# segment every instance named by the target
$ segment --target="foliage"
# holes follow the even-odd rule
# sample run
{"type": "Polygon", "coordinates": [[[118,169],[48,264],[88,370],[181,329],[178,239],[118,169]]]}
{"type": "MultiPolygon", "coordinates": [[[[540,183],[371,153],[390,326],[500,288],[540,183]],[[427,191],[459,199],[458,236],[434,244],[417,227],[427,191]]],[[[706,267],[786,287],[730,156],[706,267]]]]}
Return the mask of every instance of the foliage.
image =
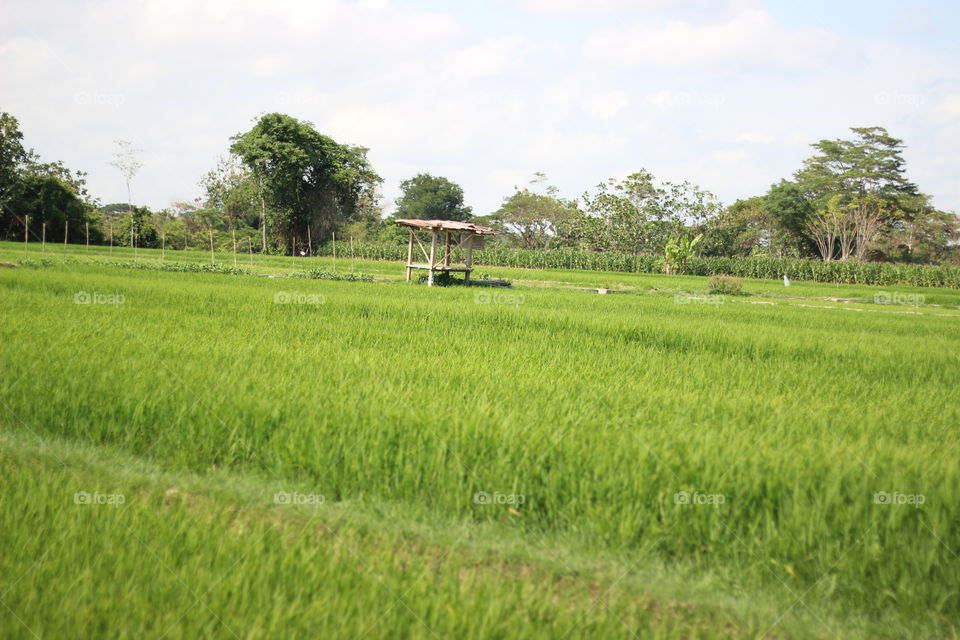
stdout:
{"type": "Polygon", "coordinates": [[[551,245],[563,220],[574,212],[553,196],[535,193],[526,188],[517,191],[505,200],[501,208],[490,216],[494,222],[517,236],[520,246],[525,249],[546,249],[551,245]]]}
{"type": "Polygon", "coordinates": [[[698,235],[692,239],[684,233],[667,240],[664,249],[664,272],[668,274],[686,274],[688,262],[695,254],[695,247],[703,239],[703,234],[698,235]]]}
{"type": "Polygon", "coordinates": [[[373,171],[366,157],[367,148],[341,144],[316,131],[311,124],[279,113],[263,115],[250,131],[234,136],[231,152],[237,155],[253,174],[274,212],[270,224],[274,241],[287,248],[295,239],[304,242],[310,234],[317,239],[328,237],[342,225],[354,218],[364,197],[370,198],[382,179],[373,171]]]}
{"type": "Polygon", "coordinates": [[[29,156],[22,144],[23,135],[19,127],[19,123],[14,116],[6,112],[0,112],[0,208],[5,208],[11,199],[18,180],[21,167],[26,164],[29,156]]]}
{"type": "Polygon", "coordinates": [[[398,218],[431,219],[466,221],[472,217],[472,209],[464,204],[463,190],[460,186],[444,177],[433,176],[424,172],[401,182],[402,196],[397,199],[397,209],[395,215],[398,218]]]}
{"type": "Polygon", "coordinates": [[[650,172],[642,169],[623,180],[612,179],[598,185],[596,194],[584,193],[585,210],[604,222],[597,230],[602,235],[591,243],[603,249],[625,252],[646,253],[661,253],[669,238],[687,228],[698,229],[719,212],[720,206],[713,194],[689,182],[678,183],[664,182],[658,185],[650,172]]]}
{"type": "Polygon", "coordinates": [[[738,295],[742,294],[742,280],[736,276],[720,275],[713,275],[708,280],[708,288],[711,294],[728,295],[738,295]]]}
{"type": "Polygon", "coordinates": [[[330,271],[325,269],[312,269],[305,271],[292,273],[290,277],[325,280],[356,282],[371,282],[375,279],[372,276],[360,273],[330,271]]]}
{"type": "Polygon", "coordinates": [[[87,225],[91,226],[91,241],[98,242],[100,235],[96,217],[86,189],[85,174],[71,171],[60,162],[42,162],[35,153],[24,149],[17,119],[9,113],[0,112],[0,238],[23,239],[25,231],[39,240],[42,236],[45,223],[47,239],[62,242],[67,234],[70,242],[85,242],[87,225]],[[25,228],[28,217],[29,229],[25,228]]]}
{"type": "MultiPolygon", "coordinates": [[[[707,276],[720,273],[749,278],[778,280],[786,273],[791,279],[845,284],[904,285],[960,288],[960,267],[881,263],[824,263],[818,260],[786,258],[748,257],[695,257],[688,260],[687,273],[691,275],[707,276]]],[[[537,251],[503,248],[493,248],[473,252],[473,261],[476,266],[497,266],[536,269],[572,269],[621,272],[650,273],[663,273],[663,260],[658,256],[640,255],[615,252],[593,252],[564,249],[537,251]]],[[[358,243],[354,247],[355,256],[359,259],[401,261],[406,260],[406,247],[395,245],[358,243]]],[[[349,255],[350,245],[344,242],[337,242],[338,256],[349,255]]],[[[462,260],[462,252],[456,249],[453,253],[453,260],[462,260]]],[[[331,255],[331,246],[322,247],[321,255],[331,255]]]]}

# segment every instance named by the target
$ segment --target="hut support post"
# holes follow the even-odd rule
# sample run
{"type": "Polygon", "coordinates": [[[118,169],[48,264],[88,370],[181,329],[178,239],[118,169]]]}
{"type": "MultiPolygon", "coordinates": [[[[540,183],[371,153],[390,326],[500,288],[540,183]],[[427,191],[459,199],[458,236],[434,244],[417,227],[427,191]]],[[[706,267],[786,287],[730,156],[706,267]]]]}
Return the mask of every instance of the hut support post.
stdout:
{"type": "Polygon", "coordinates": [[[465,265],[466,269],[465,274],[465,283],[468,284],[470,283],[470,279],[472,267],[472,256],[473,242],[475,236],[471,235],[467,240],[467,250],[465,260],[465,265]]]}
{"type": "Polygon", "coordinates": [[[434,278],[435,256],[438,232],[434,229],[432,232],[432,236],[429,260],[428,285],[432,287],[434,283],[434,278]]]}
{"type": "Polygon", "coordinates": [[[409,282],[411,278],[412,269],[410,265],[412,264],[414,243],[414,230],[411,228],[409,231],[409,238],[407,258],[406,275],[406,281],[409,282]]]}

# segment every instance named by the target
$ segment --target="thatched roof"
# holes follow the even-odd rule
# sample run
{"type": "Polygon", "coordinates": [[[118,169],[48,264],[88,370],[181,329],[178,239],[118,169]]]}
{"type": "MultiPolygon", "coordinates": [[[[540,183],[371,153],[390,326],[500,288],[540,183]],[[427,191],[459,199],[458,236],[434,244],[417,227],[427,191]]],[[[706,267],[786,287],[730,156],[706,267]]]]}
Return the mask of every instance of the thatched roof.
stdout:
{"type": "Polygon", "coordinates": [[[397,225],[417,229],[468,232],[480,235],[493,235],[497,233],[494,229],[472,223],[459,221],[443,220],[403,219],[399,219],[395,221],[397,225]]]}

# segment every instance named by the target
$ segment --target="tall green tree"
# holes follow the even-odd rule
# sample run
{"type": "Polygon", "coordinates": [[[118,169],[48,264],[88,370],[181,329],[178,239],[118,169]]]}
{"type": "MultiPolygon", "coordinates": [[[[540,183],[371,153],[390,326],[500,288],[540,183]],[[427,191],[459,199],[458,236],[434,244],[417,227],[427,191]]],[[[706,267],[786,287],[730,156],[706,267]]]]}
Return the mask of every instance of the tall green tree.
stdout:
{"type": "Polygon", "coordinates": [[[611,179],[599,185],[595,194],[584,194],[585,205],[588,212],[602,219],[606,236],[603,248],[632,252],[661,252],[668,240],[688,227],[698,230],[722,209],[713,193],[688,182],[679,183],[663,182],[658,185],[650,172],[642,170],[628,176],[624,180],[611,179]]]}
{"type": "Polygon", "coordinates": [[[772,188],[767,197],[772,213],[790,234],[803,240],[802,244],[816,247],[816,252],[824,260],[864,259],[879,242],[899,225],[906,224],[916,216],[923,215],[926,198],[906,176],[903,141],[890,135],[883,127],[852,127],[853,137],[849,139],[822,140],[811,145],[816,151],[795,174],[792,182],[784,181],[772,188]]]}
{"type": "Polygon", "coordinates": [[[285,249],[294,238],[304,243],[310,232],[315,242],[327,238],[342,225],[353,220],[365,196],[369,199],[382,179],[373,170],[366,156],[368,150],[362,147],[340,144],[315,130],[311,124],[280,113],[263,115],[250,131],[233,136],[230,150],[240,158],[253,174],[264,198],[274,213],[268,224],[275,240],[285,249]]]}
{"type": "Polygon", "coordinates": [[[464,196],[462,188],[457,184],[444,177],[421,173],[401,183],[402,195],[396,201],[397,206],[396,217],[401,218],[430,219],[466,221],[472,218],[472,208],[464,205],[464,196]]]}
{"type": "Polygon", "coordinates": [[[563,243],[562,231],[569,228],[569,223],[578,213],[575,202],[558,197],[559,190],[555,187],[547,184],[547,176],[537,171],[527,187],[521,189],[516,186],[513,194],[505,198],[501,208],[484,218],[483,222],[503,231],[514,238],[522,249],[543,249],[553,247],[563,243]]]}
{"type": "Polygon", "coordinates": [[[850,128],[854,135],[853,139],[822,140],[811,145],[818,153],[803,161],[803,167],[794,176],[796,183],[816,205],[824,205],[831,197],[840,196],[845,201],[873,196],[884,200],[894,208],[901,209],[909,205],[910,198],[918,193],[917,186],[906,179],[903,141],[890,135],[882,126],[850,128]]]}
{"type": "Polygon", "coordinates": [[[0,112],[0,207],[5,206],[11,198],[18,181],[21,169],[28,159],[28,154],[22,144],[23,136],[16,118],[11,114],[4,112],[0,112]]]}
{"type": "Polygon", "coordinates": [[[19,240],[23,238],[25,222],[29,219],[31,237],[40,237],[45,223],[48,238],[62,241],[68,232],[71,243],[85,241],[87,224],[91,224],[91,242],[97,242],[100,238],[94,208],[86,190],[85,173],[71,171],[60,162],[41,162],[37,154],[22,147],[23,136],[16,118],[8,113],[0,112],[0,236],[19,240]]]}

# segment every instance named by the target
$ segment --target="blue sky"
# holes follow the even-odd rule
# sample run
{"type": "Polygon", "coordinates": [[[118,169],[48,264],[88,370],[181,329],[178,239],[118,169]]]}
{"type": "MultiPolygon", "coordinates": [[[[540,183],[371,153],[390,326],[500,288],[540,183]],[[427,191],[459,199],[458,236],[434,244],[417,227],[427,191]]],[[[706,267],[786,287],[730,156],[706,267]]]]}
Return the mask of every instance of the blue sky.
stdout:
{"type": "Polygon", "coordinates": [[[371,161],[384,178],[383,201],[389,213],[400,181],[424,170],[462,183],[468,203],[485,214],[536,171],[546,172],[564,195],[574,198],[604,179],[646,168],[663,180],[694,182],[716,193],[725,202],[754,195],[796,170],[816,139],[845,136],[851,126],[882,125],[907,143],[908,175],[944,209],[960,211],[960,38],[960,4],[877,1],[799,2],[748,0],[484,0],[454,3],[437,0],[274,0],[166,0],[162,2],[6,0],[0,8],[0,108],[18,116],[27,141],[45,157],[88,172],[91,192],[104,203],[125,199],[121,178],[109,164],[116,138],[132,139],[145,165],[133,182],[133,201],[157,208],[201,195],[197,182],[227,150],[230,136],[247,129],[260,112],[279,111],[310,121],[335,140],[369,146],[371,161]]]}

